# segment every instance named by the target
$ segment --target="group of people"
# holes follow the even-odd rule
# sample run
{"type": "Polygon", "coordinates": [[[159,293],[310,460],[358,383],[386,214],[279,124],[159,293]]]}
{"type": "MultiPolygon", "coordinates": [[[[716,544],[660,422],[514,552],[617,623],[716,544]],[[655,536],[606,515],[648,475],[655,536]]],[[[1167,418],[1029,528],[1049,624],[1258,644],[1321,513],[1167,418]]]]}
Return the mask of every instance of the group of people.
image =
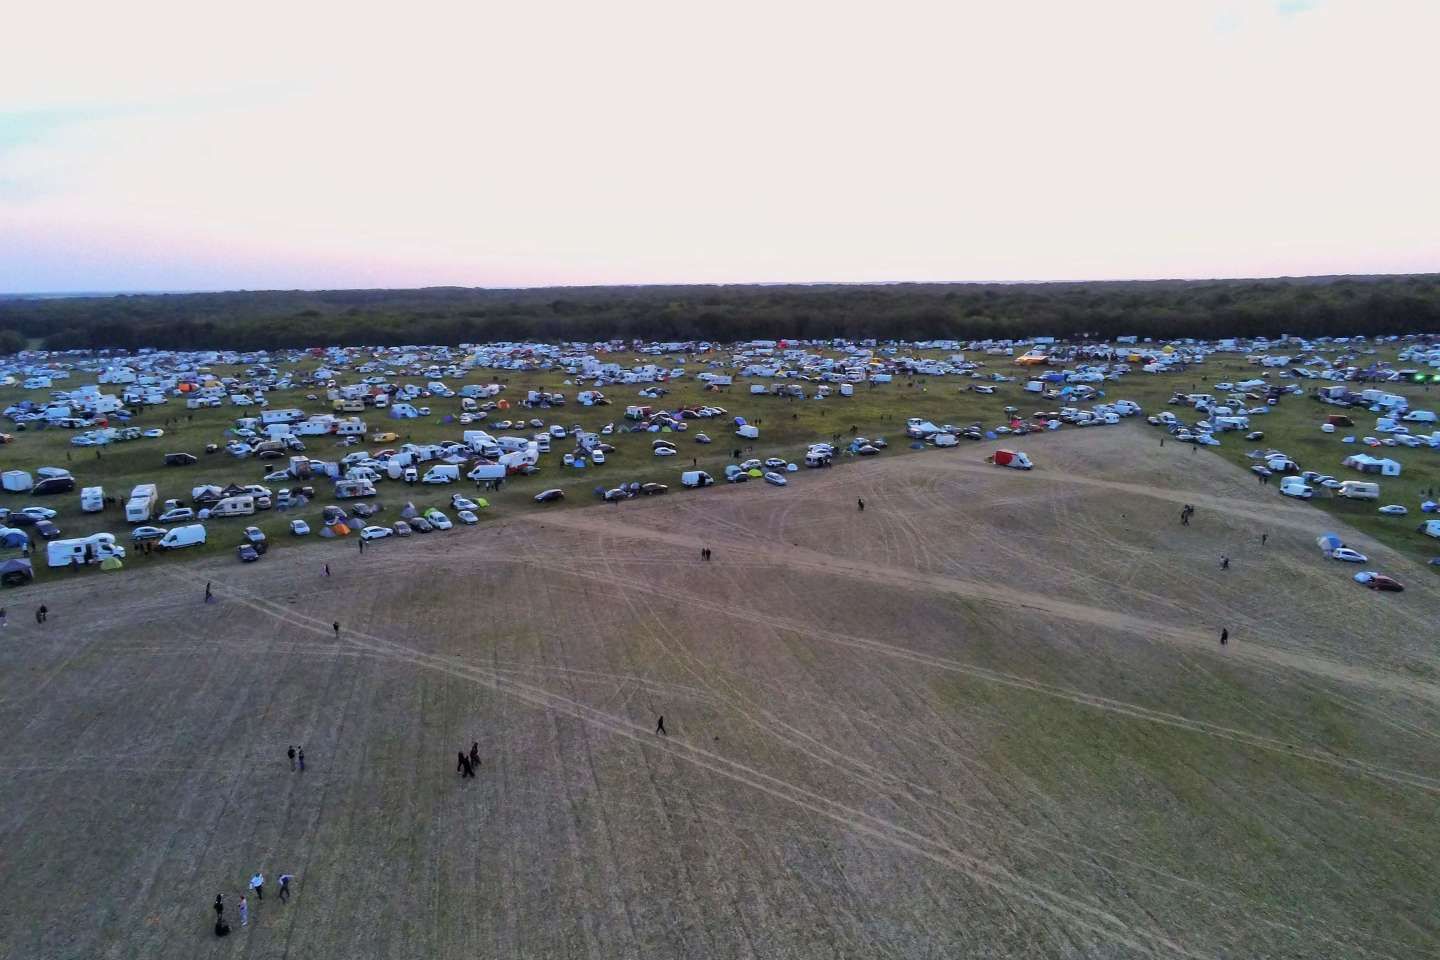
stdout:
{"type": "MultiPolygon", "coordinates": [[[[214,932],[217,937],[227,936],[232,930],[225,916],[226,905],[223,893],[217,893],[213,906],[215,914],[214,932]]],[[[286,873],[279,876],[279,900],[283,903],[288,903],[294,875],[286,873]]],[[[249,891],[258,900],[263,900],[264,876],[258,870],[249,880],[249,891]]],[[[237,907],[239,922],[242,927],[248,926],[249,914],[249,902],[246,896],[242,894],[237,907]]]]}
{"type": "Polygon", "coordinates": [[[482,765],[478,750],[478,742],[473,742],[468,755],[464,751],[457,752],[457,772],[464,778],[475,778],[475,769],[482,765]]]}
{"type": "Polygon", "coordinates": [[[702,561],[710,561],[712,558],[712,552],[710,548],[706,547],[701,549],[701,557],[702,561]]]}

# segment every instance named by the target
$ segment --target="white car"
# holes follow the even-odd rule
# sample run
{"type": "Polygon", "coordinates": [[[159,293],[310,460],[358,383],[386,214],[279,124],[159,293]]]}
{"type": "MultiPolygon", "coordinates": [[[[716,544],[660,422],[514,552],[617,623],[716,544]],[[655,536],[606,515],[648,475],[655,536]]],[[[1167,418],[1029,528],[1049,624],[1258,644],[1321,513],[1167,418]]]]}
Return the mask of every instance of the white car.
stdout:
{"type": "Polygon", "coordinates": [[[262,479],[266,482],[271,482],[275,483],[289,481],[291,477],[288,471],[274,471],[265,475],[262,479]]]}
{"type": "Polygon", "coordinates": [[[171,524],[194,519],[194,512],[192,508],[176,508],[163,512],[157,519],[157,523],[166,524],[171,524]]]}
{"type": "Polygon", "coordinates": [[[479,509],[477,504],[463,495],[457,494],[452,496],[451,503],[452,508],[460,511],[473,510],[479,509]]]}
{"type": "Polygon", "coordinates": [[[1378,512],[1383,515],[1390,516],[1404,516],[1408,514],[1407,508],[1402,505],[1392,504],[1378,508],[1378,512]]]}
{"type": "Polygon", "coordinates": [[[457,512],[457,518],[463,523],[470,525],[478,523],[478,517],[470,510],[466,509],[462,509],[457,512]]]}
{"type": "Polygon", "coordinates": [[[149,438],[159,438],[164,436],[164,430],[160,428],[152,428],[142,431],[142,437],[149,438]]]}
{"type": "Polygon", "coordinates": [[[372,525],[364,527],[361,532],[361,537],[362,541],[373,541],[391,536],[393,532],[390,527],[372,525]]]}
{"type": "Polygon", "coordinates": [[[606,457],[603,451],[597,449],[592,452],[591,457],[592,464],[600,465],[606,463],[606,457]]]}
{"type": "Polygon", "coordinates": [[[1368,562],[1368,557],[1351,548],[1342,546],[1334,550],[1331,554],[1332,559],[1354,563],[1363,563],[1368,562]]]}
{"type": "Polygon", "coordinates": [[[57,515],[57,511],[51,508],[38,506],[28,506],[15,512],[31,518],[35,520],[51,520],[57,515]]]}
{"type": "Polygon", "coordinates": [[[310,534],[310,529],[306,521],[299,519],[293,519],[289,525],[290,533],[295,536],[304,536],[310,534]]]}
{"type": "Polygon", "coordinates": [[[432,511],[426,514],[426,518],[437,530],[447,530],[452,529],[453,524],[447,516],[438,511],[432,511]]]}
{"type": "Polygon", "coordinates": [[[772,471],[764,472],[763,478],[765,482],[778,486],[783,486],[787,485],[787,478],[780,474],[772,471]]]}
{"type": "Polygon", "coordinates": [[[653,452],[655,456],[660,457],[673,456],[677,454],[677,452],[674,448],[661,446],[662,447],[656,447],[653,452]]]}
{"type": "Polygon", "coordinates": [[[262,543],[267,539],[265,534],[260,528],[253,526],[244,527],[243,535],[249,543],[262,543]]]}

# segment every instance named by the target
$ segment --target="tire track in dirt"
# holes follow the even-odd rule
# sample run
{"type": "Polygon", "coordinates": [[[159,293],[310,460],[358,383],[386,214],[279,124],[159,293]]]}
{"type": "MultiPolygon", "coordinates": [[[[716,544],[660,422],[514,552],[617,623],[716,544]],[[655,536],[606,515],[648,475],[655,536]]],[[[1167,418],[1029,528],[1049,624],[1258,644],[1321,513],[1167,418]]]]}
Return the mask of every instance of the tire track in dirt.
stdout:
{"type": "MultiPolygon", "coordinates": [[[[672,756],[830,820],[855,833],[871,837],[942,866],[962,872],[974,882],[1000,894],[1021,900],[1069,925],[1151,956],[1169,955],[1202,958],[1160,932],[1142,928],[1103,909],[1086,904],[1021,877],[1001,865],[975,858],[942,842],[747,765],[674,738],[660,741],[643,727],[552,692],[497,675],[483,667],[424,652],[352,629],[342,636],[341,643],[395,654],[395,658],[419,667],[478,682],[541,709],[567,714],[635,743],[668,752],[672,756]]],[[[247,607],[323,637],[330,636],[330,624],[226,585],[219,591],[247,607]]]]}

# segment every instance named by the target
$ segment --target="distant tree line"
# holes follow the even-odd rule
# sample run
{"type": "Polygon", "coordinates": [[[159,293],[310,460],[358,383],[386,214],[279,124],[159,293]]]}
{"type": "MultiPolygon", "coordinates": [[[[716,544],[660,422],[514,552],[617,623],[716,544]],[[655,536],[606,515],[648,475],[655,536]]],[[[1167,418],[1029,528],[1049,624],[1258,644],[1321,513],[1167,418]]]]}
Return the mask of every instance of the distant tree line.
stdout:
{"type": "Polygon", "coordinates": [[[237,292],[0,301],[0,352],[10,353],[32,339],[51,349],[157,348],[246,349],[332,345],[450,344],[507,340],[590,341],[624,338],[731,341],[758,338],[1013,338],[1025,336],[1199,338],[1293,334],[1303,336],[1440,332],[1440,275],[1263,280],[1112,282],[1034,284],[753,285],[562,288],[515,290],[452,288],[390,290],[237,292]]]}

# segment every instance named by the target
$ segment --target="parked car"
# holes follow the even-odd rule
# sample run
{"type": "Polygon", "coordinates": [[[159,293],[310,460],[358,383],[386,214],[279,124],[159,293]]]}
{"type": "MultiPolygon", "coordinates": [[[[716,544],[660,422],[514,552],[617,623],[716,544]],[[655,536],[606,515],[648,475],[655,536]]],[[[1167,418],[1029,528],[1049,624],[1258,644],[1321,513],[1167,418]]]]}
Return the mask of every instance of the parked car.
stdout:
{"type": "Polygon", "coordinates": [[[1368,557],[1351,548],[1342,546],[1332,551],[1331,555],[1332,559],[1339,560],[1344,562],[1363,563],[1368,561],[1368,557]]]}
{"type": "Polygon", "coordinates": [[[555,502],[564,498],[564,490],[551,488],[543,491],[535,495],[534,502],[545,503],[555,502]]]}
{"type": "Polygon", "coordinates": [[[1405,589],[1400,582],[1389,576],[1369,571],[1365,571],[1355,575],[1355,581],[1373,590],[1388,592],[1401,592],[1405,589]]]}
{"type": "Polygon", "coordinates": [[[668,486],[665,484],[653,482],[642,483],[640,489],[640,493],[647,496],[662,495],[668,492],[668,486]]]}
{"type": "Polygon", "coordinates": [[[411,535],[413,531],[408,522],[401,520],[396,522],[390,527],[395,535],[402,537],[407,537],[411,535]]]}
{"type": "Polygon", "coordinates": [[[38,480],[30,490],[31,496],[51,495],[70,492],[75,489],[75,481],[73,476],[56,476],[38,480]]]}
{"type": "Polygon", "coordinates": [[[29,518],[34,521],[45,520],[53,520],[57,515],[57,511],[51,508],[38,506],[27,506],[19,511],[11,514],[12,520],[17,512],[18,514],[29,518]]]}
{"type": "Polygon", "coordinates": [[[243,535],[248,542],[255,544],[265,542],[267,538],[264,532],[259,528],[255,526],[247,526],[243,531],[243,535]]]}
{"type": "Polygon", "coordinates": [[[425,517],[437,530],[452,530],[453,524],[446,515],[437,510],[429,512],[425,517]]]}
{"type": "Polygon", "coordinates": [[[478,517],[471,510],[463,509],[457,512],[457,519],[468,525],[472,525],[478,523],[478,517]]]}
{"type": "Polygon", "coordinates": [[[351,509],[354,514],[362,518],[368,518],[376,514],[382,510],[381,506],[373,503],[363,502],[352,505],[351,509]]]}
{"type": "Polygon", "coordinates": [[[432,532],[435,528],[425,517],[413,517],[408,522],[413,531],[419,533],[425,533],[432,532]]]}
{"type": "Polygon", "coordinates": [[[258,561],[261,555],[251,543],[241,544],[237,548],[237,555],[240,561],[246,563],[258,561]]]}
{"type": "Polygon", "coordinates": [[[131,535],[134,542],[139,543],[154,540],[158,540],[166,535],[166,529],[154,526],[146,525],[142,525],[133,529],[131,535]]]}
{"type": "Polygon", "coordinates": [[[59,527],[51,521],[47,520],[40,520],[35,523],[36,532],[40,535],[42,539],[51,540],[59,537],[61,531],[59,527]]]}
{"type": "Polygon", "coordinates": [[[166,524],[173,524],[194,519],[194,511],[192,508],[180,507],[164,511],[157,519],[157,523],[166,524]]]}
{"type": "Polygon", "coordinates": [[[294,519],[290,521],[289,527],[290,533],[294,536],[304,536],[310,534],[310,529],[306,521],[299,519],[294,519]]]}
{"type": "Polygon", "coordinates": [[[476,503],[468,498],[460,494],[453,494],[451,500],[451,505],[453,509],[460,510],[468,510],[473,511],[479,509],[476,503]]]}
{"type": "Polygon", "coordinates": [[[1378,513],[1388,516],[1404,516],[1408,514],[1408,510],[1404,505],[1392,504],[1378,508],[1378,513]]]}
{"type": "Polygon", "coordinates": [[[665,457],[677,455],[677,451],[672,447],[664,446],[654,447],[653,453],[656,457],[665,457]]]}
{"type": "Polygon", "coordinates": [[[780,474],[772,471],[766,471],[763,476],[764,482],[777,486],[784,486],[788,483],[787,478],[780,474]]]}
{"type": "MultiPolygon", "coordinates": [[[[362,541],[371,541],[385,538],[390,536],[394,533],[399,533],[398,529],[393,531],[389,527],[374,525],[363,527],[361,534],[362,541]]],[[[407,525],[406,534],[409,532],[407,525]]]]}

